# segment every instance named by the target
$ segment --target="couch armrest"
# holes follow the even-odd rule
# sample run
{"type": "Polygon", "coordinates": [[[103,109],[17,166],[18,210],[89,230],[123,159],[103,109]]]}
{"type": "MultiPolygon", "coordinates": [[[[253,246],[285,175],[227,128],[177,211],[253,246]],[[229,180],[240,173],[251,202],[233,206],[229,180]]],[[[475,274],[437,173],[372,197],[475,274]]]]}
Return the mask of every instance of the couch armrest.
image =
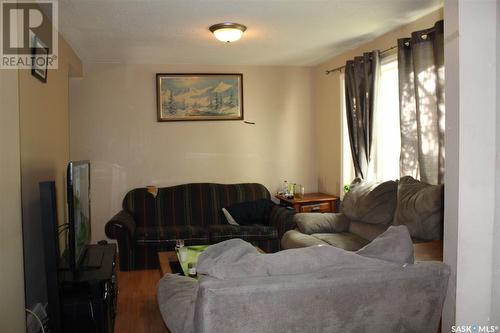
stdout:
{"type": "Polygon", "coordinates": [[[344,214],[340,213],[299,213],[294,216],[294,221],[298,228],[302,233],[310,235],[316,233],[331,233],[344,232],[348,230],[349,226],[349,220],[344,214]]]}
{"type": "Polygon", "coordinates": [[[294,209],[293,209],[278,205],[275,205],[272,209],[270,215],[269,221],[269,225],[275,227],[278,232],[278,239],[281,239],[283,235],[286,231],[291,230],[295,228],[295,223],[293,218],[296,213],[294,209]]]}
{"type": "Polygon", "coordinates": [[[105,232],[108,238],[117,239],[119,254],[120,266],[120,270],[127,271],[134,269],[135,265],[134,254],[134,241],[136,224],[132,216],[126,211],[122,210],[108,221],[105,226],[105,232]]]}
{"type": "Polygon", "coordinates": [[[122,210],[111,218],[105,225],[105,232],[108,237],[114,239],[118,239],[120,233],[126,233],[129,238],[133,239],[135,235],[136,224],[131,214],[124,210],[122,210]]]}

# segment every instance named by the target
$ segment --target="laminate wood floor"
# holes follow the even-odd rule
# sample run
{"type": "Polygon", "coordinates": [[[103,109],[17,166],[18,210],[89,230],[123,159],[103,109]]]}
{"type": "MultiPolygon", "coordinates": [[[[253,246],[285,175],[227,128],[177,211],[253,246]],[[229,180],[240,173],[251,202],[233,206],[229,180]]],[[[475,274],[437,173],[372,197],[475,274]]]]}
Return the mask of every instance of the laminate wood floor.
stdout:
{"type": "Polygon", "coordinates": [[[160,278],[160,273],[157,268],[156,270],[145,270],[125,272],[118,271],[118,284],[119,292],[118,296],[117,315],[115,323],[115,333],[169,333],[164,323],[157,305],[156,296],[156,285],[160,278]]]}

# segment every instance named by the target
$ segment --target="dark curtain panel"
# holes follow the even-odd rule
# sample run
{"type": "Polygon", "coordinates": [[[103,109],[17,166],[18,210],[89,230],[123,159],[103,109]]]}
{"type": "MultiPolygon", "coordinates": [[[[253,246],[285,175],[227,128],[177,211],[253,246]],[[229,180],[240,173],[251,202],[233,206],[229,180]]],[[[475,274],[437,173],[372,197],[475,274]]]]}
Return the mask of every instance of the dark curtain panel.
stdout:
{"type": "Polygon", "coordinates": [[[368,174],[368,168],[370,163],[373,127],[373,117],[376,100],[377,90],[380,73],[380,58],[379,51],[376,50],[365,54],[352,60],[347,61],[345,68],[345,84],[346,116],[351,150],[356,176],[365,179],[368,174]]]}
{"type": "Polygon", "coordinates": [[[445,110],[444,97],[444,66],[443,21],[438,21],[433,28],[413,32],[410,38],[398,39],[398,59],[401,138],[400,176],[410,175],[427,183],[436,184],[443,183],[445,154],[444,149],[445,110]]]}

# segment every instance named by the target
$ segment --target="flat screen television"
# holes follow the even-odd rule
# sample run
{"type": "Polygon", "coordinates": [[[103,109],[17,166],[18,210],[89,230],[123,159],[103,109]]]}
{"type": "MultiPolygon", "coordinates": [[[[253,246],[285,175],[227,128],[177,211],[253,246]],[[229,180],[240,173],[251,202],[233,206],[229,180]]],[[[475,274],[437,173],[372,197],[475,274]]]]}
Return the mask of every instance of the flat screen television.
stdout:
{"type": "Polygon", "coordinates": [[[67,192],[68,214],[68,246],[66,253],[68,255],[67,259],[69,263],[69,268],[73,271],[77,270],[81,264],[87,246],[90,242],[91,234],[91,213],[90,209],[91,205],[90,190],[90,161],[72,161],[68,163],[67,172],[67,192]]]}

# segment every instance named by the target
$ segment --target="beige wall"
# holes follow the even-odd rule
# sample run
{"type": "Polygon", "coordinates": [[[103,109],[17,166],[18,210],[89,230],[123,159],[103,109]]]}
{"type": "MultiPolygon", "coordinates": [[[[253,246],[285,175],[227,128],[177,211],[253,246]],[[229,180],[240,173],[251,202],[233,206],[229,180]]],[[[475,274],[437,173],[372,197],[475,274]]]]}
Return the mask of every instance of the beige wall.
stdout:
{"type": "Polygon", "coordinates": [[[71,81],[71,159],[90,159],[92,163],[92,232],[94,241],[105,238],[104,225],[110,217],[119,211],[124,194],[132,188],[150,185],[165,186],[193,182],[218,182],[222,183],[259,182],[275,193],[283,179],[303,184],[308,191],[316,191],[317,185],[311,88],[311,72],[309,68],[293,67],[213,66],[126,65],[95,64],[87,66],[84,78],[71,81]],[[246,124],[241,121],[169,122],[160,123],[156,121],[155,72],[196,72],[243,73],[245,120],[255,122],[255,126],[246,124]]]}
{"type": "Polygon", "coordinates": [[[21,211],[19,131],[18,82],[18,70],[0,70],[0,189],[0,247],[0,332],[23,332],[25,326],[24,303],[23,249],[22,236],[21,211]]]}
{"type": "Polygon", "coordinates": [[[430,27],[437,21],[443,18],[443,10],[440,9],[415,21],[351,50],[333,58],[315,67],[313,73],[314,108],[316,113],[316,134],[317,148],[318,186],[320,191],[338,195],[343,184],[341,184],[342,178],[341,171],[342,159],[341,87],[339,71],[326,75],[324,71],[343,66],[347,60],[366,52],[376,49],[384,50],[396,45],[397,38],[408,37],[413,31],[430,27]]]}
{"type": "Polygon", "coordinates": [[[68,100],[69,76],[81,73],[81,62],[65,41],[59,37],[59,68],[55,70],[49,70],[47,84],[43,83],[31,75],[31,70],[19,70],[19,95],[21,171],[23,225],[28,226],[24,231],[25,242],[30,245],[30,253],[26,253],[27,306],[31,307],[33,303],[43,299],[44,288],[37,273],[43,270],[44,261],[40,259],[43,252],[43,247],[37,231],[40,227],[39,186],[39,181],[50,180],[56,180],[58,215],[59,223],[64,223],[65,201],[65,168],[69,158],[69,104],[68,100]]]}
{"type": "Polygon", "coordinates": [[[77,56],[64,40],[59,38],[59,69],[49,71],[46,85],[33,77],[30,70],[21,70],[19,78],[20,98],[21,161],[23,196],[23,211],[24,217],[30,220],[36,215],[34,220],[38,220],[38,211],[30,210],[29,207],[39,200],[38,185],[39,180],[56,180],[56,185],[59,222],[64,221],[64,208],[65,170],[69,157],[69,82],[70,70],[72,76],[82,72],[82,64],[77,56]]]}

